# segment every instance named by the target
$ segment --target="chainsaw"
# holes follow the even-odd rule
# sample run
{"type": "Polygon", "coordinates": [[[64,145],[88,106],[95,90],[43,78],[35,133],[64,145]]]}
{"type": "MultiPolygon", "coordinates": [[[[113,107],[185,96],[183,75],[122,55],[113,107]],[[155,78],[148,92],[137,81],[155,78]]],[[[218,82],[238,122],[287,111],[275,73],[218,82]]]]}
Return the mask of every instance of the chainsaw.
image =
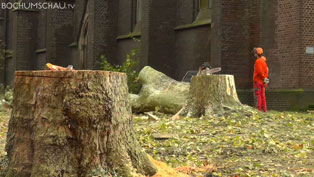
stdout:
{"type": "Polygon", "coordinates": [[[199,70],[199,71],[197,75],[211,75],[213,74],[221,71],[221,67],[213,68],[210,66],[208,62],[203,63],[200,67],[199,70]]]}

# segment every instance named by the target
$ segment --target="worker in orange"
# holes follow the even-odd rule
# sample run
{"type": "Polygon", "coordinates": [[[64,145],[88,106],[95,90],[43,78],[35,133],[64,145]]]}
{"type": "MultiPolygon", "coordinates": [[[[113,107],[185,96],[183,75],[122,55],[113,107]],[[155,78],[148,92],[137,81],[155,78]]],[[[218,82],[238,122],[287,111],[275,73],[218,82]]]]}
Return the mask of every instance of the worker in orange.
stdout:
{"type": "Polygon", "coordinates": [[[255,93],[256,98],[257,97],[258,108],[261,112],[263,110],[265,113],[267,110],[266,103],[265,90],[268,86],[269,81],[268,76],[269,70],[266,61],[266,57],[263,56],[263,49],[259,47],[254,49],[254,54],[256,58],[256,60],[254,68],[253,81],[253,85],[255,93]]]}

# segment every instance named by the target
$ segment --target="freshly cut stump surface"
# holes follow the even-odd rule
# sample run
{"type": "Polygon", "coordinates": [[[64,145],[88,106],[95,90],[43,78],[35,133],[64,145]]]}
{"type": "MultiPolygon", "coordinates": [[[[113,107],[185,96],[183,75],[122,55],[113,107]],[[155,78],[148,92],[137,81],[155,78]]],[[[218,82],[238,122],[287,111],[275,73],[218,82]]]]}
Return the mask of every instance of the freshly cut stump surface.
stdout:
{"type": "Polygon", "coordinates": [[[78,177],[97,176],[107,174],[116,174],[120,176],[138,176],[142,175],[151,176],[155,174],[156,170],[137,141],[133,130],[131,108],[128,101],[128,92],[126,75],[122,73],[99,71],[23,71],[15,73],[13,109],[8,131],[6,149],[9,161],[7,177],[78,177]]]}

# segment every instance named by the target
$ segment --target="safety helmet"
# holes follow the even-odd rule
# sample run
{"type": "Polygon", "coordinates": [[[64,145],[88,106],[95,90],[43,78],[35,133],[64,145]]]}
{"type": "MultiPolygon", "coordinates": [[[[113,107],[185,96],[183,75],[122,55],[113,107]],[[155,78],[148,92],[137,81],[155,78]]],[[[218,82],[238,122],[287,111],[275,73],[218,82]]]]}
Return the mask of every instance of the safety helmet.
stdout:
{"type": "Polygon", "coordinates": [[[263,53],[263,49],[259,47],[255,49],[257,55],[262,55],[263,53]]]}

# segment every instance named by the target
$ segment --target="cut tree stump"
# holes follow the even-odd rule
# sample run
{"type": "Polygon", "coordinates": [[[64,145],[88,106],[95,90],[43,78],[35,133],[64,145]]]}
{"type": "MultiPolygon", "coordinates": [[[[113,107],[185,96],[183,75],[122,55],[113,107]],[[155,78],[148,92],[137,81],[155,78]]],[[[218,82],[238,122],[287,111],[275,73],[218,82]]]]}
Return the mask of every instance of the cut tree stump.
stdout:
{"type": "Polygon", "coordinates": [[[8,131],[6,149],[9,161],[7,177],[76,177],[99,176],[111,173],[116,173],[120,176],[137,176],[141,175],[151,176],[157,172],[137,141],[133,130],[131,108],[128,101],[128,92],[126,75],[121,73],[98,71],[24,71],[15,73],[13,109],[8,131]]]}
{"type": "Polygon", "coordinates": [[[185,82],[179,82],[156,70],[148,66],[146,66],[140,71],[139,76],[139,80],[142,85],[141,91],[140,91],[139,95],[130,94],[130,99],[132,104],[133,112],[137,113],[140,112],[144,112],[155,111],[157,108],[160,112],[176,114],[185,104],[188,97],[189,90],[190,84],[185,82]]]}
{"type": "Polygon", "coordinates": [[[236,88],[233,75],[200,75],[192,77],[187,104],[185,107],[185,114],[190,117],[196,117],[207,116],[213,114],[219,114],[224,112],[229,111],[238,107],[242,105],[240,102],[237,95],[236,88]]]}

